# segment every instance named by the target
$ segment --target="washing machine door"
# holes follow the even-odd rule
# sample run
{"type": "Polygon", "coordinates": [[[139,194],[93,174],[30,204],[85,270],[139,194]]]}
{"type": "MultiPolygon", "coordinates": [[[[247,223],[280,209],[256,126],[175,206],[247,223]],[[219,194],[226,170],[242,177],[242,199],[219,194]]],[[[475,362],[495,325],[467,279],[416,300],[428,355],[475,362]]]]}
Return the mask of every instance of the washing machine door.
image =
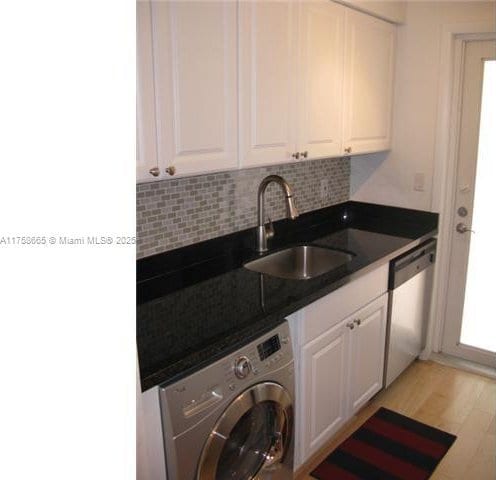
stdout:
{"type": "Polygon", "coordinates": [[[253,386],[237,397],[223,413],[206,441],[200,460],[197,473],[197,480],[248,480],[256,478],[262,471],[277,469],[279,464],[283,461],[291,441],[293,421],[293,409],[291,397],[287,391],[280,385],[272,382],[265,382],[253,386]]]}

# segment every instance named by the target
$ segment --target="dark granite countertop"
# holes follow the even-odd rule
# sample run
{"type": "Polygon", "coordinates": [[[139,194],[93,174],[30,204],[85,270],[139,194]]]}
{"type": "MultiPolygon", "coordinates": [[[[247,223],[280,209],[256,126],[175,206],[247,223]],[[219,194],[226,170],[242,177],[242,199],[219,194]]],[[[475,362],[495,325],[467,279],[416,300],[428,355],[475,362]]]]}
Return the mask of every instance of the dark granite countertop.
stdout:
{"type": "Polygon", "coordinates": [[[309,280],[289,280],[272,277],[247,270],[241,265],[259,256],[253,249],[255,242],[254,229],[248,230],[139,260],[137,266],[137,340],[142,389],[146,390],[162,383],[168,383],[199,369],[238,348],[273,328],[287,316],[363,274],[385,263],[429,238],[437,232],[438,214],[356,202],[352,201],[302,215],[296,221],[282,220],[275,223],[276,235],[269,247],[269,253],[290,245],[309,244],[345,250],[355,254],[351,261],[327,273],[309,280]]]}

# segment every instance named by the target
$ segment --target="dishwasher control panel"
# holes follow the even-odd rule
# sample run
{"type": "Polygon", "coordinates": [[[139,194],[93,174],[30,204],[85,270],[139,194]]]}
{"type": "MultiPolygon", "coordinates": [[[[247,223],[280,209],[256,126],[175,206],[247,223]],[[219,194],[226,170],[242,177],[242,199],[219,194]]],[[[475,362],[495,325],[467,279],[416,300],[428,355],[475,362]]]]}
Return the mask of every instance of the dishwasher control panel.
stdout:
{"type": "Polygon", "coordinates": [[[393,290],[401,285],[417,274],[424,270],[435,263],[437,240],[434,238],[423,243],[414,249],[409,251],[395,259],[391,261],[389,280],[389,290],[393,290]]]}

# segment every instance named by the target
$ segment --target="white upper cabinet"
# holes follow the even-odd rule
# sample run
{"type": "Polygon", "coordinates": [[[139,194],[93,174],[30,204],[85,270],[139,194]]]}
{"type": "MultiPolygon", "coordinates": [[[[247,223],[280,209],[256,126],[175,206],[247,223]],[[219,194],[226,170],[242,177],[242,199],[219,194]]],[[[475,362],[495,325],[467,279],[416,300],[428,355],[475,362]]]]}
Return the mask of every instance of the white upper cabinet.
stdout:
{"type": "Polygon", "coordinates": [[[136,100],[137,126],[137,181],[143,181],[154,177],[151,172],[157,173],[158,169],[157,142],[154,83],[153,74],[152,40],[151,29],[151,15],[149,2],[137,2],[137,79],[137,96],[136,100]]]}
{"type": "Polygon", "coordinates": [[[307,158],[313,158],[339,156],[342,152],[342,105],[344,26],[344,8],[329,1],[301,2],[299,20],[299,41],[300,53],[298,73],[299,77],[299,98],[297,151],[308,152],[307,158]]]}
{"type": "Polygon", "coordinates": [[[327,0],[229,1],[137,1],[137,131],[137,181],[144,181],[248,167],[386,150],[390,148],[395,34],[394,25],[327,0]]]}
{"type": "Polygon", "coordinates": [[[288,1],[279,2],[240,2],[240,14],[239,50],[240,62],[240,166],[249,166],[287,162],[306,159],[339,156],[342,152],[342,95],[344,42],[343,38],[344,18],[344,8],[327,0],[308,2],[288,1]]]}
{"type": "Polygon", "coordinates": [[[295,43],[296,15],[296,2],[290,1],[243,1],[239,3],[239,68],[240,118],[239,155],[241,167],[295,161],[291,156],[296,150],[294,128],[297,103],[295,85],[297,72],[295,43]]]}
{"type": "Polygon", "coordinates": [[[317,158],[321,158],[386,150],[390,148],[394,61],[395,26],[383,21],[349,9],[333,2],[323,1],[240,2],[239,43],[240,71],[240,163],[242,167],[317,158]]]}
{"type": "Polygon", "coordinates": [[[351,154],[365,153],[390,149],[391,143],[391,123],[394,69],[395,35],[395,29],[394,25],[359,12],[346,8],[345,35],[344,105],[344,133],[343,140],[344,152],[351,154]]]}
{"type": "Polygon", "coordinates": [[[155,89],[157,109],[158,152],[161,163],[168,169],[166,177],[171,174],[184,175],[237,168],[237,6],[235,2],[185,1],[158,1],[152,3],[153,47],[155,74],[155,89]]]}

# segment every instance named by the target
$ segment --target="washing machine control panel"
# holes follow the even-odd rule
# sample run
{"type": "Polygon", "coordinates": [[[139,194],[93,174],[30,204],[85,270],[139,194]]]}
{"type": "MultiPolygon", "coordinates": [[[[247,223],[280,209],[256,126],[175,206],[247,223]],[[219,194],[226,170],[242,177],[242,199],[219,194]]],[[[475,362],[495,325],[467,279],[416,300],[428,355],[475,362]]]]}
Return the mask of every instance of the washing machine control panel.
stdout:
{"type": "Polygon", "coordinates": [[[171,430],[176,435],[189,430],[202,418],[215,410],[222,410],[224,404],[249,386],[263,380],[272,380],[271,373],[277,371],[285,366],[290,365],[285,371],[289,377],[293,374],[292,363],[293,359],[289,328],[288,323],[283,323],[257,340],[246,345],[235,352],[174,383],[161,387],[161,394],[163,410],[167,415],[171,430]]]}
{"type": "Polygon", "coordinates": [[[235,381],[229,385],[231,390],[236,389],[236,380],[242,380],[263,374],[268,371],[277,368],[277,364],[290,361],[292,357],[291,346],[289,345],[289,335],[282,334],[280,331],[266,338],[262,342],[256,343],[244,348],[242,353],[234,357],[229,366],[226,377],[226,381],[231,382],[235,381]]]}
{"type": "Polygon", "coordinates": [[[258,355],[260,360],[263,361],[277,352],[281,349],[281,343],[279,334],[276,334],[265,341],[257,345],[257,349],[258,355]]]}
{"type": "Polygon", "coordinates": [[[233,372],[238,379],[245,379],[251,372],[256,375],[259,373],[259,369],[262,369],[270,367],[282,359],[284,353],[281,346],[288,343],[288,338],[286,337],[281,338],[280,334],[275,334],[261,343],[257,344],[244,354],[236,358],[233,365],[233,372]]]}

